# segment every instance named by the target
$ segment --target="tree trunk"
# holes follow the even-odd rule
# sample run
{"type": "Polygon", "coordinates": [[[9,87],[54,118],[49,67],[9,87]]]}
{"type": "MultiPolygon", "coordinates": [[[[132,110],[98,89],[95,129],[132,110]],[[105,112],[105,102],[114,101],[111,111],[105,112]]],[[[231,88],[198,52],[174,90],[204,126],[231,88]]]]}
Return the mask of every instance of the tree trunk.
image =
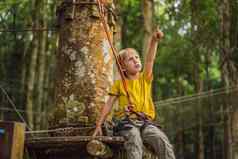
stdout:
{"type": "MultiPolygon", "coordinates": [[[[45,61],[45,65],[44,78],[42,89],[43,89],[42,110],[42,114],[41,129],[45,130],[48,129],[48,118],[47,118],[50,113],[48,111],[52,109],[54,98],[54,88],[56,60],[56,52],[58,45],[59,37],[58,32],[47,32],[46,43],[45,61]]],[[[48,11],[51,17],[55,17],[54,16],[56,12],[57,5],[56,4],[60,1],[58,0],[50,0],[53,2],[48,10],[48,11]]],[[[47,22],[47,18],[45,16],[45,22],[46,28],[48,26],[47,22]]]]}
{"type": "Polygon", "coordinates": [[[22,96],[21,97],[20,103],[24,106],[26,103],[26,87],[27,89],[26,85],[27,79],[26,81],[27,77],[27,71],[28,61],[27,59],[29,58],[27,58],[30,53],[29,52],[30,49],[28,48],[32,46],[32,42],[30,42],[28,41],[24,48],[23,54],[22,57],[22,62],[23,64],[21,70],[21,85],[20,92],[22,96]]]}
{"type": "Polygon", "coordinates": [[[237,17],[238,11],[238,1],[236,0],[230,0],[231,14],[231,31],[230,29],[231,35],[230,40],[231,42],[232,54],[236,54],[238,50],[238,15],[237,17]]]}
{"type": "MultiPolygon", "coordinates": [[[[143,51],[142,58],[144,59],[146,57],[146,53],[147,53],[150,41],[150,37],[153,31],[154,27],[153,19],[154,15],[154,0],[143,0],[142,3],[143,22],[144,29],[143,46],[143,51]]],[[[152,92],[153,99],[154,101],[158,101],[158,91],[157,87],[153,87],[152,90],[153,94],[152,92]]],[[[157,84],[158,76],[154,76],[153,85],[157,84]]]]}
{"type": "MultiPolygon", "coordinates": [[[[231,27],[230,31],[231,35],[230,39],[231,45],[231,49],[232,55],[233,57],[237,57],[238,47],[238,15],[237,17],[238,11],[238,1],[234,0],[230,0],[231,10],[231,27]]],[[[233,154],[232,158],[234,159],[238,159],[238,110],[237,106],[238,102],[237,97],[238,93],[237,91],[233,93],[232,94],[231,96],[233,109],[232,118],[232,135],[233,141],[232,146],[233,144],[232,150],[233,148],[233,154]]],[[[235,73],[236,77],[233,77],[237,79],[237,73],[238,73],[237,68],[237,64],[236,66],[235,73]]],[[[235,85],[237,85],[237,80],[236,80],[234,84],[235,85]]],[[[236,62],[234,58],[234,63],[238,64],[237,63],[237,60],[236,62]]]]}
{"type": "MultiPolygon", "coordinates": [[[[118,50],[122,49],[122,28],[123,24],[122,17],[120,16],[118,16],[117,19],[115,26],[116,30],[115,28],[115,33],[113,37],[114,39],[114,45],[117,49],[118,50]]],[[[117,14],[121,15],[121,9],[120,0],[114,0],[115,7],[116,11],[117,14]]]]}
{"type": "MultiPolygon", "coordinates": [[[[185,146],[186,148],[185,141],[184,130],[183,107],[183,103],[182,103],[177,106],[177,111],[176,109],[177,114],[175,114],[176,117],[175,121],[177,121],[175,127],[176,125],[176,144],[175,142],[176,148],[175,146],[176,154],[177,158],[182,159],[186,158],[185,157],[185,146]]],[[[179,77],[180,73],[178,71],[176,74],[177,77],[176,80],[177,89],[176,87],[177,92],[177,96],[183,96],[183,89],[182,91],[183,86],[182,85],[179,77]]]]}
{"type": "MultiPolygon", "coordinates": [[[[81,0],[77,0],[78,5],[72,5],[73,1],[67,2],[68,6],[61,5],[64,7],[59,11],[60,28],[59,35],[60,33],[59,50],[57,54],[57,68],[55,97],[55,110],[50,120],[50,127],[62,127],[72,125],[80,125],[82,126],[95,124],[99,111],[105,103],[108,89],[112,81],[112,72],[113,74],[112,66],[111,49],[100,21],[98,9],[96,5],[90,5],[80,4],[81,0]]],[[[108,18],[109,13],[104,17],[108,18]]],[[[90,1],[82,1],[85,3],[90,1]]],[[[112,33],[110,38],[112,39],[112,33]]]]}
{"type": "MultiPolygon", "coordinates": [[[[222,76],[223,86],[228,88],[237,85],[237,69],[235,65],[235,63],[232,59],[232,53],[234,53],[232,49],[232,36],[236,33],[234,32],[230,32],[233,31],[231,23],[232,21],[232,12],[231,5],[236,1],[226,0],[221,0],[219,5],[220,27],[220,56],[221,62],[222,76]]],[[[232,103],[232,101],[228,103],[227,99],[225,104],[224,102],[224,151],[225,159],[231,159],[236,157],[236,156],[235,154],[233,157],[233,152],[237,154],[238,150],[234,147],[237,147],[237,143],[233,143],[236,141],[238,136],[234,133],[236,133],[236,127],[232,128],[231,126],[235,126],[237,124],[235,123],[230,123],[235,121],[237,120],[232,120],[233,117],[233,119],[237,119],[236,114],[237,116],[236,110],[237,112],[236,104],[232,103]],[[233,112],[234,110],[234,113],[230,113],[231,109],[232,111],[232,106],[234,107],[233,112]],[[232,140],[232,135],[233,137],[233,142],[232,140]]]]}
{"type": "MultiPolygon", "coordinates": [[[[205,158],[205,154],[204,150],[205,150],[204,146],[204,142],[203,125],[203,120],[202,116],[203,116],[202,112],[202,108],[203,104],[200,102],[202,102],[201,99],[198,98],[198,99],[195,111],[197,112],[195,113],[197,117],[197,130],[196,134],[197,138],[197,150],[196,148],[197,154],[197,159],[203,159],[205,158]]],[[[202,92],[203,88],[203,84],[202,80],[198,77],[199,75],[197,76],[195,75],[196,78],[198,76],[196,84],[197,83],[195,87],[197,87],[197,92],[198,94],[202,92]]],[[[197,69],[198,71],[198,68],[197,69]]]]}
{"type": "MultiPolygon", "coordinates": [[[[195,92],[199,94],[200,93],[203,91],[203,82],[200,75],[201,73],[200,67],[201,63],[199,48],[199,44],[197,41],[199,34],[199,24],[200,24],[198,19],[197,16],[199,12],[199,1],[197,0],[191,0],[191,28],[192,42],[191,40],[194,49],[193,54],[193,59],[196,63],[193,67],[193,76],[194,80],[195,92]]],[[[198,159],[203,159],[205,158],[204,147],[204,142],[203,127],[202,110],[201,106],[202,107],[201,99],[198,99],[196,104],[197,104],[195,111],[197,111],[195,113],[197,117],[197,128],[196,137],[197,135],[196,152],[197,152],[196,157],[198,159]]]]}
{"type": "MultiPolygon", "coordinates": [[[[38,55],[38,78],[36,82],[36,91],[37,95],[35,105],[35,109],[37,113],[41,114],[43,106],[44,87],[44,83],[46,63],[46,52],[47,52],[46,48],[47,36],[48,32],[44,31],[42,31],[40,36],[39,43],[40,45],[38,55]]],[[[45,4],[47,4],[48,0],[42,0],[40,5],[41,7],[40,14],[39,14],[42,19],[41,20],[42,24],[40,24],[41,28],[47,28],[47,24],[46,19],[47,7],[46,9],[45,4]]],[[[38,116],[40,117],[35,118],[35,125],[36,129],[40,130],[42,119],[43,121],[43,116],[38,116]]],[[[42,114],[44,115],[43,112],[42,114]]]]}
{"type": "MultiPolygon", "coordinates": [[[[33,31],[33,35],[32,46],[29,51],[31,50],[31,55],[29,67],[29,73],[27,81],[26,96],[26,107],[28,123],[29,127],[33,129],[34,127],[33,109],[34,98],[33,100],[34,86],[36,73],[37,57],[39,45],[38,37],[38,33],[35,31],[33,31]]],[[[39,27],[38,17],[39,5],[39,1],[35,0],[33,0],[32,3],[32,29],[35,29],[39,27]]]]}
{"type": "MultiPolygon", "coordinates": [[[[208,97],[208,101],[207,104],[209,108],[208,110],[208,114],[210,118],[209,122],[210,124],[208,128],[208,136],[207,138],[208,142],[208,146],[207,146],[209,149],[208,158],[211,159],[215,159],[215,137],[214,139],[215,133],[215,126],[212,124],[215,122],[215,118],[214,114],[215,110],[214,107],[215,105],[213,101],[213,96],[209,93],[208,97]]],[[[211,63],[211,52],[208,48],[207,53],[205,56],[206,68],[206,83],[207,87],[206,91],[210,91],[212,88],[212,83],[210,81],[210,70],[209,70],[211,63]]]]}
{"type": "MultiPolygon", "coordinates": [[[[238,159],[238,111],[235,111],[234,113],[233,111],[232,118],[233,116],[232,121],[232,129],[233,145],[233,159],[238,159]]],[[[236,97],[234,98],[237,98],[237,94],[236,97]]]]}
{"type": "Polygon", "coordinates": [[[144,34],[143,51],[143,59],[145,58],[148,48],[150,40],[151,39],[149,39],[152,33],[153,29],[153,23],[154,7],[154,1],[152,0],[143,0],[142,3],[142,8],[144,27],[144,34]]]}

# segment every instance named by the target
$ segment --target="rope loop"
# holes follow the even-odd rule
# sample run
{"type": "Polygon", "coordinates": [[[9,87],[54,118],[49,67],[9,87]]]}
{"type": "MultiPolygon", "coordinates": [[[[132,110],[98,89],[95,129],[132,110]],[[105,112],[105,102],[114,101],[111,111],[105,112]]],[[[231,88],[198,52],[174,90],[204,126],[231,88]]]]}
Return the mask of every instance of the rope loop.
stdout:
{"type": "Polygon", "coordinates": [[[105,32],[111,49],[114,57],[115,58],[117,67],[122,80],[124,90],[125,90],[129,105],[133,105],[130,97],[130,93],[129,95],[126,79],[126,78],[122,70],[122,68],[119,60],[117,55],[117,51],[113,45],[111,38],[110,40],[110,35],[108,26],[105,19],[104,5],[102,1],[103,0],[97,0],[99,12],[100,18],[103,25],[103,28],[105,32]]]}

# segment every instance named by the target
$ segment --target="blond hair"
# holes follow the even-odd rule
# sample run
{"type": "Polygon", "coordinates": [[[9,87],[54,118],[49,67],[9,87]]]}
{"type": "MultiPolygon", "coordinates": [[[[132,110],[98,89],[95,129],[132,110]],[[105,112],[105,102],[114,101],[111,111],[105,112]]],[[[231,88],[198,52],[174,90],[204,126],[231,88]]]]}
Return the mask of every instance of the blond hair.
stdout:
{"type": "Polygon", "coordinates": [[[127,73],[125,67],[124,61],[128,55],[129,52],[132,52],[138,55],[140,54],[133,48],[126,48],[121,50],[120,50],[118,54],[118,60],[120,65],[122,69],[122,71],[125,76],[126,77],[127,77],[127,73]]]}
{"type": "Polygon", "coordinates": [[[120,49],[118,56],[119,61],[122,66],[123,66],[123,62],[127,56],[129,52],[132,52],[138,55],[140,54],[133,48],[126,48],[121,50],[120,49]]]}

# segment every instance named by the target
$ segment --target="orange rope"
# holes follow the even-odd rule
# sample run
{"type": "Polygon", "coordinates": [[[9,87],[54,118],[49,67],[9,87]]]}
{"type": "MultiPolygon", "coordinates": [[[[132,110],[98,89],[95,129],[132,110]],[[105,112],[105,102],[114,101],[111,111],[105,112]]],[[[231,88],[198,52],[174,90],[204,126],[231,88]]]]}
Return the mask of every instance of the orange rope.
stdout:
{"type": "Polygon", "coordinates": [[[105,31],[106,35],[112,51],[115,58],[117,67],[119,71],[119,73],[121,77],[124,89],[125,90],[129,105],[127,107],[126,113],[132,114],[134,114],[142,120],[147,121],[148,121],[148,117],[144,114],[143,113],[139,113],[133,110],[133,104],[131,100],[126,81],[126,78],[122,70],[122,68],[118,58],[116,54],[117,54],[117,52],[112,43],[112,41],[111,41],[108,27],[104,17],[104,13],[103,2],[102,4],[101,0],[97,0],[98,4],[100,18],[102,22],[104,31],[105,31]]]}
{"type": "Polygon", "coordinates": [[[111,38],[110,40],[110,35],[108,30],[109,30],[106,22],[104,16],[104,12],[105,14],[103,4],[101,0],[97,0],[99,11],[100,18],[102,22],[104,31],[105,31],[107,38],[111,48],[113,54],[115,58],[117,67],[122,80],[123,86],[126,93],[127,98],[128,100],[129,106],[132,106],[132,104],[128,90],[128,89],[125,76],[122,70],[122,68],[118,58],[116,54],[117,54],[117,52],[112,43],[111,38]]]}

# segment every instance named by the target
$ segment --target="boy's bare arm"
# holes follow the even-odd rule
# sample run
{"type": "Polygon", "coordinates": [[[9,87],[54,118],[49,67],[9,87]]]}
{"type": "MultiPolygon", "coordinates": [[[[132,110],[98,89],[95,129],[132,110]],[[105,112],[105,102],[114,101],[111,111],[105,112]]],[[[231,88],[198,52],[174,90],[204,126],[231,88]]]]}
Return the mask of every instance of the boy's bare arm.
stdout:
{"type": "Polygon", "coordinates": [[[147,53],[146,54],[144,65],[145,66],[144,69],[145,74],[149,79],[152,75],[153,67],[155,58],[157,51],[158,43],[160,39],[164,36],[163,31],[162,33],[158,27],[157,29],[152,35],[150,41],[150,45],[147,53]]]}
{"type": "Polygon", "coordinates": [[[117,96],[109,96],[109,97],[106,103],[102,109],[99,117],[96,123],[96,128],[94,133],[93,136],[102,135],[101,129],[101,125],[103,124],[106,119],[108,115],[111,111],[112,107],[114,103],[117,98],[117,96]]]}
{"type": "Polygon", "coordinates": [[[103,108],[102,106],[101,114],[97,122],[97,125],[102,125],[105,120],[107,116],[111,111],[111,110],[116,98],[118,97],[115,96],[109,96],[108,100],[107,101],[104,106],[103,108]]]}

